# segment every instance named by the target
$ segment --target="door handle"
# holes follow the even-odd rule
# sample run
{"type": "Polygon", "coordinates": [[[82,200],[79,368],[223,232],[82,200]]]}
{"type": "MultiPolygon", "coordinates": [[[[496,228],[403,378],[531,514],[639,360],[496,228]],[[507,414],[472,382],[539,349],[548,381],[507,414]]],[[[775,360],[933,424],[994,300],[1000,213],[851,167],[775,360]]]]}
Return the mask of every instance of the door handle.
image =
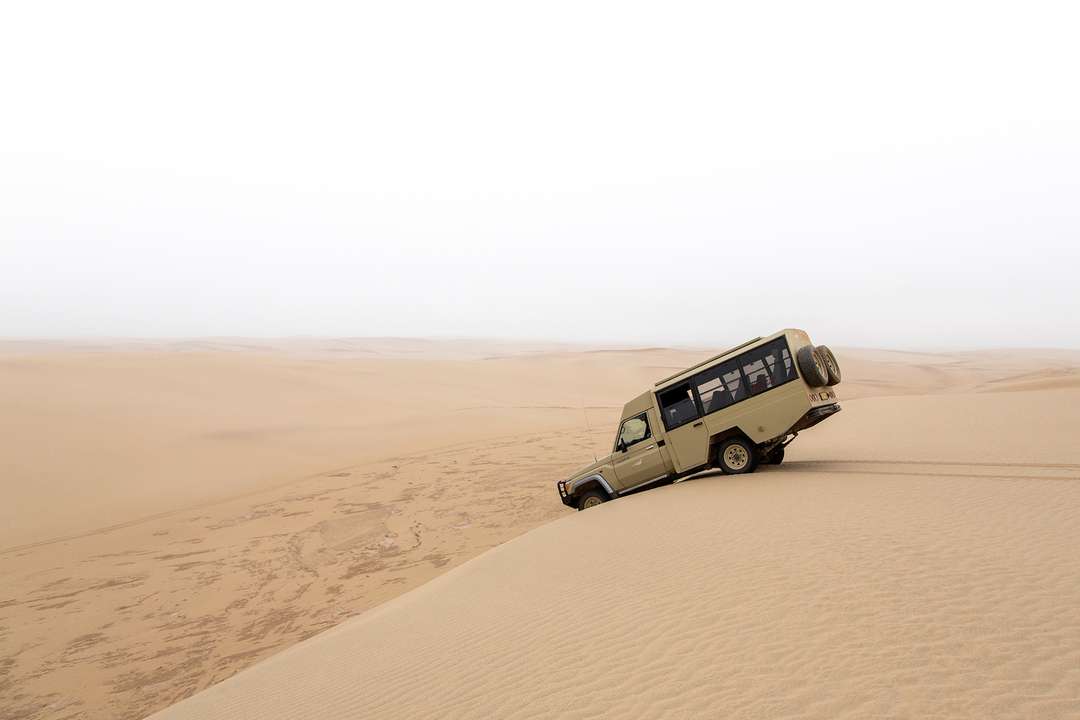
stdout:
{"type": "Polygon", "coordinates": [[[703,421],[697,421],[699,422],[695,422],[692,427],[699,427],[703,425],[703,421]]]}
{"type": "Polygon", "coordinates": [[[648,450],[654,449],[657,447],[654,445],[650,445],[643,449],[648,450]]]}

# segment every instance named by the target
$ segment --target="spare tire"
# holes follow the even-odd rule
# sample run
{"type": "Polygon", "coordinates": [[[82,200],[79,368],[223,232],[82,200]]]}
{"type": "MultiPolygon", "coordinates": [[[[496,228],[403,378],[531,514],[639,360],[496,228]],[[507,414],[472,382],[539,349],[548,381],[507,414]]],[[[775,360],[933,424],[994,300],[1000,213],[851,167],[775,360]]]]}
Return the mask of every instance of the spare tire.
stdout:
{"type": "Polygon", "coordinates": [[[827,385],[832,386],[839,384],[841,381],[841,371],[837,360],[832,352],[827,346],[820,345],[815,348],[821,356],[826,366],[828,378],[827,385]]]}
{"type": "Polygon", "coordinates": [[[799,349],[797,353],[797,360],[799,368],[802,373],[804,381],[811,387],[821,387],[826,385],[828,381],[828,371],[824,360],[813,346],[808,345],[799,349]]]}

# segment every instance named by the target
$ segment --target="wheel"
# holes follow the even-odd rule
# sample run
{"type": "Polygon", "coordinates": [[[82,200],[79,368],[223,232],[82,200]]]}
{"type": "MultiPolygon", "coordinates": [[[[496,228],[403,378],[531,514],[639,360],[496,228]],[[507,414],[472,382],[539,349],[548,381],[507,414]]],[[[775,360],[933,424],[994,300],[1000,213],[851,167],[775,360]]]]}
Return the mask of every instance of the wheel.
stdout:
{"type": "Polygon", "coordinates": [[[580,512],[589,508],[594,507],[608,500],[607,496],[602,491],[596,490],[589,490],[582,494],[577,501],[577,507],[580,512]]]}
{"type": "Polygon", "coordinates": [[[752,472],[755,466],[755,457],[753,449],[747,441],[741,438],[731,438],[723,443],[720,447],[717,456],[717,466],[726,474],[738,474],[752,472]]]}
{"type": "Polygon", "coordinates": [[[812,387],[821,387],[826,385],[828,381],[828,371],[824,360],[813,346],[804,346],[797,351],[797,361],[805,382],[812,387]]]}
{"type": "Polygon", "coordinates": [[[784,446],[778,446],[764,456],[763,461],[765,464],[778,465],[782,463],[784,458],[785,450],[784,446]]]}
{"type": "Polygon", "coordinates": [[[821,345],[816,347],[816,351],[821,355],[827,370],[827,385],[833,386],[841,382],[841,370],[835,356],[827,346],[821,345]]]}

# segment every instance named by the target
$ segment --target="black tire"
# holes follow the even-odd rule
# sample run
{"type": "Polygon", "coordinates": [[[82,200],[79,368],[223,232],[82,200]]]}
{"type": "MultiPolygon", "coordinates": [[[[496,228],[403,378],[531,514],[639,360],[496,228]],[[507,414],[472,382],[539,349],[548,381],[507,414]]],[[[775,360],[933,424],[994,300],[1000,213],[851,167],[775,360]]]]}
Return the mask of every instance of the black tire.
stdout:
{"type": "Polygon", "coordinates": [[[828,381],[828,371],[824,360],[813,346],[804,346],[797,351],[797,361],[804,380],[811,387],[821,387],[826,385],[828,381]]]}
{"type": "Polygon", "coordinates": [[[778,465],[782,463],[785,455],[785,448],[782,446],[778,446],[765,455],[763,461],[765,464],[778,465]]]}
{"type": "Polygon", "coordinates": [[[609,498],[602,490],[589,490],[581,494],[577,499],[577,509],[581,511],[607,501],[609,498]]]}
{"type": "Polygon", "coordinates": [[[827,385],[832,386],[839,384],[841,381],[841,371],[836,357],[828,347],[823,345],[818,345],[816,350],[821,356],[825,363],[828,377],[827,381],[827,385]]]}
{"type": "Polygon", "coordinates": [[[756,455],[752,446],[749,442],[741,438],[736,437],[723,442],[717,452],[716,465],[724,474],[740,474],[752,472],[756,466],[756,455]]]}

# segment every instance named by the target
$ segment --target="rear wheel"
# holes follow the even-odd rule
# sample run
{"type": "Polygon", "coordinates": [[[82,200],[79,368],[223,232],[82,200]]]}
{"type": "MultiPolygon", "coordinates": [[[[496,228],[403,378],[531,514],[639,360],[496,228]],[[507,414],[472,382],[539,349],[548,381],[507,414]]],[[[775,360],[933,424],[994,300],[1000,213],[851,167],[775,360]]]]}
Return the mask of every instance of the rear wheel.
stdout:
{"type": "Polygon", "coordinates": [[[582,494],[577,501],[577,509],[581,511],[594,507],[608,500],[607,496],[602,491],[596,490],[589,490],[582,494]]]}
{"type": "Polygon", "coordinates": [[[826,385],[829,379],[826,364],[820,353],[816,352],[816,348],[808,345],[799,349],[797,353],[797,361],[805,382],[811,387],[821,387],[826,385]]]}
{"type": "Polygon", "coordinates": [[[733,438],[726,441],[720,446],[717,456],[717,466],[726,474],[738,474],[752,472],[755,466],[755,458],[753,450],[749,443],[741,438],[733,438]]]}
{"type": "Polygon", "coordinates": [[[827,346],[821,345],[816,347],[816,351],[821,357],[825,364],[827,372],[827,383],[830,387],[841,382],[841,372],[838,362],[830,349],[827,346]]]}

